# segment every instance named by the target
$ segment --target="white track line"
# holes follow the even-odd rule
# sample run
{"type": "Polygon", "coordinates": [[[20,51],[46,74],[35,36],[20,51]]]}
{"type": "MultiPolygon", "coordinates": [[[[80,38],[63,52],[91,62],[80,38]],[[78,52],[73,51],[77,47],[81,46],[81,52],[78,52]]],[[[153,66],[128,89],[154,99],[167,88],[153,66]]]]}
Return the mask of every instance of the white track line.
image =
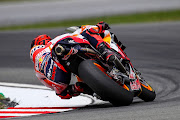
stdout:
{"type": "MultiPolygon", "coordinates": [[[[77,108],[78,107],[14,107],[16,108],[10,107],[12,108],[4,109],[0,109],[0,119],[3,118],[10,118],[15,117],[28,116],[44,114],[52,113],[63,112],[73,110],[77,108]]],[[[15,88],[14,89],[18,88],[17,89],[21,88],[24,89],[22,88],[29,89],[27,88],[37,89],[50,90],[52,90],[44,86],[36,85],[25,84],[13,83],[0,82],[0,86],[5,87],[17,87],[15,88]]]]}

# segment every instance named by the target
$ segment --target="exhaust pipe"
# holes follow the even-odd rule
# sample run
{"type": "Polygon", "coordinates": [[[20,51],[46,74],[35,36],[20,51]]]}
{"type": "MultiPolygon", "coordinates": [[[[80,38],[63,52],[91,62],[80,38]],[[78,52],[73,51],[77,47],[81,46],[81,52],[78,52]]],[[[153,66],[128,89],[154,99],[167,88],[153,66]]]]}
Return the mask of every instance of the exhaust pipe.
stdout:
{"type": "Polygon", "coordinates": [[[58,44],[55,48],[55,53],[58,55],[62,55],[65,51],[65,50],[62,46],[58,44]]]}

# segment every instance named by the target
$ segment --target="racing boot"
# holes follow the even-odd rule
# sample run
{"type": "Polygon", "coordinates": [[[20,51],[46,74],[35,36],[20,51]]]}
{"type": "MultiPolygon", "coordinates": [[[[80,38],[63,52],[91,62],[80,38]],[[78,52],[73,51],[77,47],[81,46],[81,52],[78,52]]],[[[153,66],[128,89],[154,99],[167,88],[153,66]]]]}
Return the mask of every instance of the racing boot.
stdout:
{"type": "Polygon", "coordinates": [[[105,62],[110,65],[115,65],[122,73],[126,73],[127,74],[125,67],[124,67],[119,58],[121,57],[119,56],[113,52],[109,47],[108,49],[108,45],[107,47],[104,42],[103,42],[99,44],[97,48],[97,49],[101,54],[101,55],[104,60],[104,62],[105,62]]]}
{"type": "Polygon", "coordinates": [[[97,49],[101,54],[102,59],[103,57],[104,62],[109,63],[107,64],[112,64],[114,62],[115,58],[114,52],[110,50],[111,49],[107,47],[104,42],[103,42],[99,44],[97,48],[97,49]]]}

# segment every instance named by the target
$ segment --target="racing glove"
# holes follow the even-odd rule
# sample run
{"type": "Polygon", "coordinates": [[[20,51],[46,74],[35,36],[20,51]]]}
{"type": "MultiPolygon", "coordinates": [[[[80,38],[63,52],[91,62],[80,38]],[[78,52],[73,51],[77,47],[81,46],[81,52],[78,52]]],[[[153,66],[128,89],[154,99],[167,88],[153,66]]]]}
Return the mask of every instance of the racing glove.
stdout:
{"type": "Polygon", "coordinates": [[[62,99],[69,99],[73,97],[73,96],[77,96],[81,93],[76,90],[74,85],[70,85],[60,94],[55,94],[57,95],[62,99]]]}
{"type": "Polygon", "coordinates": [[[104,62],[109,63],[107,64],[112,64],[115,59],[115,53],[103,42],[99,44],[97,48],[98,51],[100,52],[104,62]]]}
{"type": "Polygon", "coordinates": [[[101,33],[105,30],[106,30],[110,29],[109,25],[106,23],[102,21],[97,24],[95,25],[98,26],[99,30],[99,33],[101,33]]]}

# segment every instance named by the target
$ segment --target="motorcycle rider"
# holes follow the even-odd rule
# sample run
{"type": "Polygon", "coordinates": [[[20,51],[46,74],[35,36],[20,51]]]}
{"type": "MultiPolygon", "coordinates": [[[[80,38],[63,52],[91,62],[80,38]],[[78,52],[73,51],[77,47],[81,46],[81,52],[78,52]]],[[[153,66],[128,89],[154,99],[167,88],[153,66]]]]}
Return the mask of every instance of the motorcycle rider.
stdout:
{"type": "Polygon", "coordinates": [[[67,56],[73,54],[72,51],[78,51],[78,48],[70,48],[72,49],[66,51],[66,54],[62,56],[62,62],[55,60],[52,52],[53,52],[52,48],[58,41],[66,39],[85,39],[89,41],[91,45],[95,48],[102,54],[102,58],[103,58],[105,62],[113,62],[114,57],[114,53],[111,50],[110,46],[104,42],[101,36],[99,35],[101,34],[106,30],[110,28],[108,24],[104,22],[99,22],[96,26],[92,27],[87,27],[81,30],[80,34],[76,34],[76,32],[72,34],[66,34],[58,36],[52,40],[49,36],[45,34],[37,36],[32,42],[31,44],[30,57],[34,64],[34,68],[36,73],[37,78],[46,86],[50,88],[55,91],[57,95],[63,99],[68,99],[81,93],[83,93],[91,95],[93,94],[93,92],[85,83],[81,82],[76,82],[75,84],[69,85],[70,84],[71,76],[71,72],[67,71],[65,67],[63,65],[63,61],[69,58],[67,56]]]}

